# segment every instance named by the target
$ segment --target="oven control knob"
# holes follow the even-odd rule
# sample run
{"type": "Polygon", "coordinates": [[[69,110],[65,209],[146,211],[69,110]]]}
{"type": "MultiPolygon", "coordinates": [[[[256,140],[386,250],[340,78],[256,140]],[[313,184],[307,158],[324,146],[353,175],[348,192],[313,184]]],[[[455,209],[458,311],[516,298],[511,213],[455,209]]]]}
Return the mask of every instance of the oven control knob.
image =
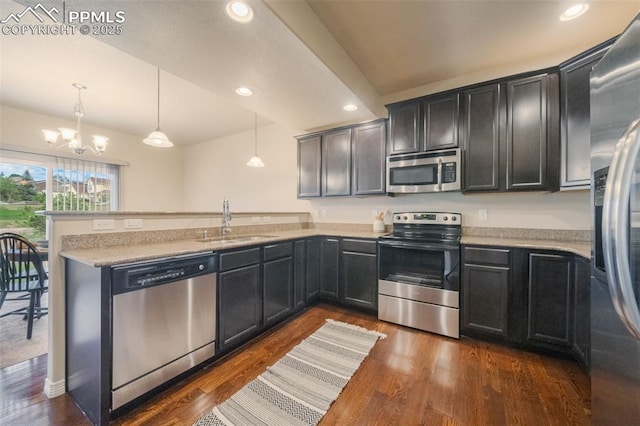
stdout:
{"type": "Polygon", "coordinates": [[[408,220],[408,217],[407,216],[403,216],[403,220],[406,220],[404,221],[408,220]]]}
{"type": "Polygon", "coordinates": [[[448,221],[448,216],[443,216],[443,221],[448,221]]]}
{"type": "Polygon", "coordinates": [[[454,215],[451,219],[452,221],[456,221],[457,219],[454,215]]]}
{"type": "Polygon", "coordinates": [[[396,218],[396,220],[400,220],[401,218],[401,216],[397,215],[396,218]]]}

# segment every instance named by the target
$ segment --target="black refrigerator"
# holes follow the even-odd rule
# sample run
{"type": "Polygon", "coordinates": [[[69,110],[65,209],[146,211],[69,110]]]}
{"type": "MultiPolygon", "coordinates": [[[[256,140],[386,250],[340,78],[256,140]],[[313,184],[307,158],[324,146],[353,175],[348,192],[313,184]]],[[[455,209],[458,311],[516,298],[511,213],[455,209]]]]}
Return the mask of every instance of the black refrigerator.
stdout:
{"type": "Polygon", "coordinates": [[[640,157],[640,13],[621,35],[592,71],[590,80],[591,114],[591,161],[592,183],[591,192],[593,227],[591,274],[591,386],[592,420],[594,425],[640,425],[640,157]]]}

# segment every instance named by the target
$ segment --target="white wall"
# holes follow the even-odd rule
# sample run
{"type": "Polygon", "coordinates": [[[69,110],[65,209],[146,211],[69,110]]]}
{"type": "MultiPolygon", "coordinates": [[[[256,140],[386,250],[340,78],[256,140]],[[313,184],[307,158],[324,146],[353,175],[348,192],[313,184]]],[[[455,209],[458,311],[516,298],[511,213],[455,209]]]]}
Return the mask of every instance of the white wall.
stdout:
{"type": "MultiPolygon", "coordinates": [[[[183,148],[178,146],[168,149],[155,148],[142,143],[143,137],[123,133],[108,129],[83,124],[83,138],[90,141],[90,135],[97,134],[109,137],[109,143],[104,158],[126,161],[129,165],[121,168],[121,210],[136,211],[182,211],[183,163],[183,148]]],[[[0,105],[0,144],[24,147],[42,151],[48,149],[41,132],[42,128],[75,127],[75,122],[0,105]]],[[[63,151],[47,151],[54,155],[63,151]]]]}
{"type": "Polygon", "coordinates": [[[395,197],[379,196],[358,198],[342,197],[301,200],[296,200],[297,182],[297,150],[295,135],[301,134],[276,125],[259,128],[259,145],[258,150],[266,165],[264,169],[252,169],[244,165],[253,151],[253,131],[247,132],[185,148],[185,177],[184,206],[186,211],[219,211],[222,199],[228,196],[233,211],[309,211],[316,222],[369,223],[372,219],[372,210],[383,211],[422,210],[462,212],[464,224],[469,226],[562,229],[590,229],[589,191],[577,191],[551,193],[476,194],[464,195],[457,193],[404,195],[395,197]],[[480,221],[478,217],[478,209],[487,209],[487,221],[480,221]]]}
{"type": "Polygon", "coordinates": [[[274,124],[258,128],[258,153],[266,164],[265,168],[251,168],[245,165],[254,152],[254,130],[244,132],[216,140],[186,147],[184,159],[184,207],[186,211],[220,211],[223,198],[228,197],[232,211],[295,212],[309,212],[309,202],[296,199],[297,187],[297,146],[294,136],[303,133],[287,129],[280,125],[274,124]]]}

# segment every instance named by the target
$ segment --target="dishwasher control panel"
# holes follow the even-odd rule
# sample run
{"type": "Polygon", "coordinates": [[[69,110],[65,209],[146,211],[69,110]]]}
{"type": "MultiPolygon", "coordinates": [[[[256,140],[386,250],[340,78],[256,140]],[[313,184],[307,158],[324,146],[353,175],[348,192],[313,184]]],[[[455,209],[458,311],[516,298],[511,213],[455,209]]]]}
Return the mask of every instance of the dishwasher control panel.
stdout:
{"type": "Polygon", "coordinates": [[[218,256],[212,252],[205,255],[191,255],[187,256],[166,258],[145,262],[137,262],[113,267],[111,271],[112,277],[112,293],[115,294],[138,290],[144,288],[183,280],[202,275],[216,273],[218,269],[218,256]]]}

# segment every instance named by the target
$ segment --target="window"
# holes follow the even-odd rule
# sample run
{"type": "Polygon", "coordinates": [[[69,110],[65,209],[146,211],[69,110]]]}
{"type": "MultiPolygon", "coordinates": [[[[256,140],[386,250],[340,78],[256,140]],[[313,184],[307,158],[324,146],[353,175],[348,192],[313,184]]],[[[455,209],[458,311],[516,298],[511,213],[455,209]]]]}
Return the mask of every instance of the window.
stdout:
{"type": "Polygon", "coordinates": [[[0,230],[17,232],[31,239],[44,239],[46,234],[44,217],[35,215],[35,211],[42,210],[77,211],[111,211],[118,210],[120,169],[119,165],[75,158],[59,157],[0,149],[0,230]]]}

